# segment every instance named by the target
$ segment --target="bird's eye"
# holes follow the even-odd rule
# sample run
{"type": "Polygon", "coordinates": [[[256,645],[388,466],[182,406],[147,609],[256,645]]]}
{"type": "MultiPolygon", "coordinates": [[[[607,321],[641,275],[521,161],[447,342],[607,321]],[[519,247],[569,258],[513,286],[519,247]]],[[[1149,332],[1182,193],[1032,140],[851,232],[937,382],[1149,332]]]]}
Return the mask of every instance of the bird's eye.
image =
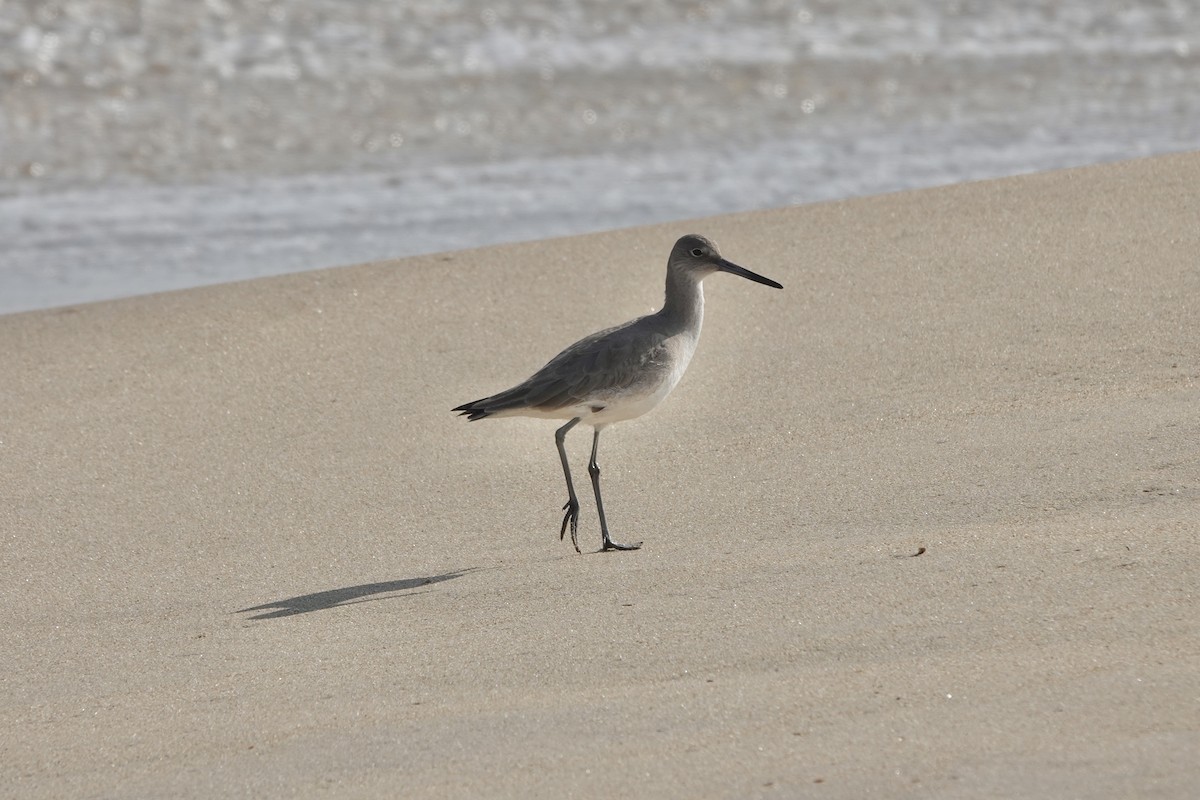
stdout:
{"type": "Polygon", "coordinates": [[[691,255],[694,257],[700,257],[703,255],[703,251],[699,248],[695,248],[691,250],[691,255]]]}

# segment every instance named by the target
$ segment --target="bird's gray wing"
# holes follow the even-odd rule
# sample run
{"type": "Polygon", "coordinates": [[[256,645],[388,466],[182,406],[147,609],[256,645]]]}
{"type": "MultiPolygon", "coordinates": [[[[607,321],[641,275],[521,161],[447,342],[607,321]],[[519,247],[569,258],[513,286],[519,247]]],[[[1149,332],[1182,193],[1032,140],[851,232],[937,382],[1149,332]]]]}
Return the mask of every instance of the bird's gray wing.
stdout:
{"type": "Polygon", "coordinates": [[[511,408],[529,407],[550,411],[636,390],[639,385],[656,382],[660,370],[669,370],[665,334],[653,330],[639,319],[586,337],[565,349],[520,385],[480,402],[491,413],[511,408]]]}
{"type": "Polygon", "coordinates": [[[666,347],[664,343],[667,337],[636,321],[593,334],[569,347],[549,362],[525,383],[530,387],[530,406],[547,410],[590,402],[601,401],[605,398],[636,390],[638,384],[654,382],[658,366],[665,366],[666,347]]]}

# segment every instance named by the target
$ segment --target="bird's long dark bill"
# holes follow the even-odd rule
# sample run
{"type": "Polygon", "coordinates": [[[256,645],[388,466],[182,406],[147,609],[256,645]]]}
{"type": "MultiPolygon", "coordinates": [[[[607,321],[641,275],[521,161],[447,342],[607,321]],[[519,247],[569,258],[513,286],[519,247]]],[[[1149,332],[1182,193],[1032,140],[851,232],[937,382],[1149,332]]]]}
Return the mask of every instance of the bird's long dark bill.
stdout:
{"type": "Polygon", "coordinates": [[[719,264],[719,270],[740,276],[759,283],[779,289],[783,288],[781,284],[775,281],[760,275],[726,260],[722,259],[719,264]]]}

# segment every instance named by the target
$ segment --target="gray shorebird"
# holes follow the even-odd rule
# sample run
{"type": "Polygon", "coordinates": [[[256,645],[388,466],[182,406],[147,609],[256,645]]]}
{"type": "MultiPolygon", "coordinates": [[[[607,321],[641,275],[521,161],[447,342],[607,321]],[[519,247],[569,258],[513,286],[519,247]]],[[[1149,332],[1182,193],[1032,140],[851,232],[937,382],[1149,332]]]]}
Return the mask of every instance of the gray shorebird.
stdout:
{"type": "Polygon", "coordinates": [[[581,421],[594,427],[589,470],[601,526],[603,550],[634,550],[642,544],[619,544],[610,538],[601,498],[597,452],[600,433],[608,425],[640,416],[657,406],[678,383],[693,356],[701,331],[704,301],[701,280],[715,272],[727,272],[782,290],[782,285],[722,258],[714,242],[700,235],[685,235],[676,242],[668,259],[664,306],[657,312],[596,333],[566,348],[529,378],[511,389],[453,408],[471,421],[489,417],[522,416],[569,420],[554,433],[568,491],[560,534],[561,541],[569,525],[574,547],[579,552],[577,534],[579,503],[572,481],[564,442],[566,434],[581,421]]]}

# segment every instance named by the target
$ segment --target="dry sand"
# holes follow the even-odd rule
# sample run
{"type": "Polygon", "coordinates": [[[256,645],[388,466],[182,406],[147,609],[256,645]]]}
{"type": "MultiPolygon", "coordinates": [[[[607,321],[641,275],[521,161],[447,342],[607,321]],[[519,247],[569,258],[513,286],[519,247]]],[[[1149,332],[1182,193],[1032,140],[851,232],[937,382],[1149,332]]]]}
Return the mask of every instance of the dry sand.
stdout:
{"type": "Polygon", "coordinates": [[[1200,153],[1049,174],[362,266],[0,318],[0,531],[3,535],[0,795],[27,798],[94,797],[1194,797],[1200,775],[1200,153]],[[707,328],[688,376],[654,414],[609,429],[600,455],[614,537],[646,541],[638,553],[595,553],[600,537],[586,481],[587,429],[568,437],[583,498],[582,557],[557,538],[563,493],[550,422],[514,419],[466,423],[448,409],[516,382],[573,339],[656,306],[670,243],[691,229],[716,237],[728,257],[785,284],[781,293],[722,274],[709,279],[707,328]]]}

